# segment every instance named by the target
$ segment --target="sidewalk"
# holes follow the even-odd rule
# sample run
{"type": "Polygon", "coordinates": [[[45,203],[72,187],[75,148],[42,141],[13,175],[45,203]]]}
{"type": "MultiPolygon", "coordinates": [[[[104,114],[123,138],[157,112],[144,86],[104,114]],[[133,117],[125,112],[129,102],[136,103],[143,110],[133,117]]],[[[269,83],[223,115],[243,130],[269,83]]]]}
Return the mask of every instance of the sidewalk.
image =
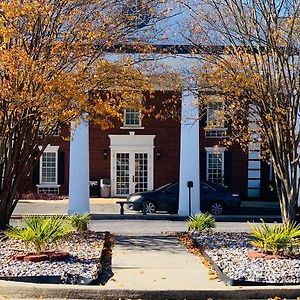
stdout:
{"type": "MultiPolygon", "coordinates": [[[[105,285],[93,286],[52,285],[9,282],[0,281],[0,294],[8,299],[26,298],[31,299],[141,299],[154,299],[158,300],[167,299],[266,299],[278,296],[282,298],[295,299],[300,295],[299,286],[228,286],[216,279],[210,280],[208,270],[202,263],[198,257],[188,252],[170,233],[187,230],[185,221],[151,220],[144,220],[140,218],[136,220],[123,219],[103,220],[91,220],[90,228],[94,230],[109,231],[116,234],[112,260],[112,277],[107,279],[105,285]]],[[[51,214],[66,213],[67,201],[38,201],[22,201],[15,213],[25,212],[31,214],[51,214]]],[[[91,201],[91,212],[98,212],[100,216],[108,212],[113,212],[119,217],[119,206],[115,204],[116,199],[96,199],[91,201]]],[[[248,227],[247,223],[227,222],[217,222],[217,231],[247,231],[248,227]]],[[[245,203],[244,209],[251,205],[252,209],[260,213],[262,203],[245,203]]],[[[143,216],[139,213],[127,211],[127,217],[135,214],[143,216]]]]}
{"type": "Polygon", "coordinates": [[[203,265],[198,257],[189,253],[179,242],[176,237],[158,236],[117,236],[115,242],[115,246],[113,250],[113,259],[112,268],[114,275],[105,286],[106,289],[121,290],[125,288],[131,290],[174,290],[175,288],[179,290],[197,290],[204,287],[209,289],[224,288],[224,284],[215,280],[209,280],[208,271],[203,265]]]}
{"type": "Polygon", "coordinates": [[[89,286],[36,284],[0,281],[0,295],[5,299],[86,299],[154,299],[158,300],[169,299],[227,299],[268,299],[276,296],[289,299],[296,299],[299,294],[299,286],[228,286],[216,279],[209,280],[208,269],[203,265],[198,257],[188,252],[178,241],[175,237],[160,235],[150,236],[116,236],[116,242],[113,253],[112,271],[113,275],[104,286],[89,286]]]}

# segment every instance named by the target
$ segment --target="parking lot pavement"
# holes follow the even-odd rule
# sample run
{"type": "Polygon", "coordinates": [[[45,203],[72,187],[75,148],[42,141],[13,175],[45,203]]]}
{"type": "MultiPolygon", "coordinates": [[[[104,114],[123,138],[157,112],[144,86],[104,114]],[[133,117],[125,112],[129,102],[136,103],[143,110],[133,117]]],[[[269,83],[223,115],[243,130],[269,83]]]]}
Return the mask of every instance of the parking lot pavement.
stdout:
{"type": "MultiPolygon", "coordinates": [[[[67,214],[68,206],[68,200],[67,199],[63,200],[20,200],[13,214],[14,215],[39,214],[67,214]]],[[[252,201],[242,201],[241,207],[233,211],[228,211],[229,214],[236,215],[250,215],[254,216],[269,215],[280,215],[279,203],[274,202],[252,201]]],[[[108,214],[120,214],[120,206],[115,202],[124,199],[112,198],[91,198],[90,201],[90,210],[91,214],[95,215],[108,214]]],[[[130,211],[124,207],[125,211],[125,214],[136,214],[137,212],[130,211]]]]}
{"type": "MultiPolygon", "coordinates": [[[[13,216],[27,215],[36,214],[43,214],[52,215],[57,214],[66,215],[68,210],[68,199],[62,200],[20,200],[16,207],[15,212],[14,210],[13,216]]],[[[119,214],[120,210],[120,206],[115,202],[121,199],[113,198],[95,198],[90,200],[90,210],[91,214],[119,214]]],[[[131,213],[128,210],[127,213],[131,213]]]]}
{"type": "MultiPolygon", "coordinates": [[[[187,231],[187,225],[186,221],[177,221],[155,220],[128,220],[92,220],[90,223],[89,228],[93,230],[100,231],[109,231],[114,234],[119,235],[151,235],[170,234],[176,232],[180,232],[187,231]]],[[[216,222],[216,231],[225,232],[249,232],[249,226],[247,222],[216,222]]]]}

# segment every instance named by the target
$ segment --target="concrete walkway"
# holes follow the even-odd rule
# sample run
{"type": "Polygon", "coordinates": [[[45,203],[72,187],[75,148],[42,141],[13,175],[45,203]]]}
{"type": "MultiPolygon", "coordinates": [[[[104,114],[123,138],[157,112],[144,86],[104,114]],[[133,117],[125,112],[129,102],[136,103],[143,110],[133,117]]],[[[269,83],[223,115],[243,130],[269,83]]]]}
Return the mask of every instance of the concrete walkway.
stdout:
{"type": "Polygon", "coordinates": [[[299,286],[227,286],[217,279],[209,280],[208,270],[195,255],[188,253],[184,246],[180,245],[175,237],[160,235],[146,236],[116,236],[116,242],[113,252],[112,272],[114,273],[105,285],[95,286],[57,285],[24,283],[0,281],[0,295],[5,299],[91,299],[154,299],[158,300],[173,299],[223,299],[272,299],[276,296],[288,299],[296,299],[299,295],[299,286]]]}
{"type": "Polygon", "coordinates": [[[112,268],[114,275],[105,286],[104,288],[118,290],[116,289],[143,290],[172,290],[176,289],[185,290],[199,290],[200,286],[210,289],[217,289],[226,286],[217,280],[209,280],[208,271],[201,262],[198,257],[188,252],[179,242],[176,237],[160,236],[126,236],[128,237],[117,236],[115,242],[115,246],[113,250],[113,259],[112,268]]]}

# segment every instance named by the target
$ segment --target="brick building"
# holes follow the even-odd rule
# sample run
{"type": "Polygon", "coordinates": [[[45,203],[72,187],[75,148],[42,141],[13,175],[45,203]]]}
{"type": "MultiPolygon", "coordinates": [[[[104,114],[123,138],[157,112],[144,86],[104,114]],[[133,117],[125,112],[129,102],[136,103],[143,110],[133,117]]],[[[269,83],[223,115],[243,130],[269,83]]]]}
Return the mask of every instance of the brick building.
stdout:
{"type": "MultiPolygon", "coordinates": [[[[220,143],[223,136],[230,131],[224,124],[213,130],[207,128],[207,122],[211,122],[215,115],[216,108],[212,105],[207,108],[207,114],[199,121],[199,110],[193,103],[198,94],[185,83],[190,81],[190,72],[199,62],[186,43],[187,41],[181,33],[182,24],[188,24],[189,15],[180,7],[170,17],[157,24],[159,34],[153,35],[150,40],[163,55],[159,54],[159,62],[170,67],[173,72],[179,73],[183,76],[184,87],[179,96],[181,105],[180,119],[157,120],[149,117],[140,118],[140,112],[133,109],[124,112],[124,124],[118,124],[111,130],[101,130],[92,124],[82,123],[79,127],[71,129],[74,138],[69,141],[63,140],[60,136],[70,136],[69,129],[64,128],[52,139],[33,172],[32,181],[28,186],[29,190],[41,192],[50,192],[62,194],[69,194],[69,213],[89,211],[89,181],[97,181],[106,178],[111,180],[111,196],[116,197],[125,196],[131,193],[152,189],[169,182],[180,181],[179,200],[179,215],[188,215],[188,190],[185,182],[192,180],[195,184],[192,193],[192,213],[197,213],[200,208],[200,193],[199,180],[206,180],[222,183],[241,195],[243,199],[252,198],[266,199],[272,197],[269,190],[269,183],[272,178],[272,174],[269,165],[260,161],[259,156],[259,148],[250,146],[247,153],[243,152],[237,144],[226,150],[220,143]],[[193,125],[186,122],[187,116],[194,118],[193,125]],[[215,145],[219,145],[218,152],[215,151],[215,145]]],[[[178,93],[167,89],[167,85],[156,90],[155,99],[158,104],[165,98],[178,93]]],[[[150,53],[151,61],[155,61],[156,53],[150,53]]],[[[143,34],[144,23],[138,26],[143,34]]],[[[112,54],[114,61],[118,54],[112,54]]]]}
{"type": "MultiPolygon", "coordinates": [[[[125,110],[124,124],[116,124],[115,128],[104,130],[93,124],[89,124],[89,181],[97,181],[98,188],[91,188],[93,196],[100,195],[99,179],[111,179],[111,196],[116,197],[126,196],[131,193],[153,189],[169,182],[179,181],[180,159],[180,141],[181,127],[179,118],[170,118],[166,120],[159,120],[152,117],[140,118],[140,112],[135,110],[125,110]]],[[[222,135],[229,129],[225,128],[207,129],[207,120],[211,120],[214,111],[210,108],[200,121],[199,143],[200,179],[221,183],[229,187],[235,192],[239,192],[243,199],[260,197],[267,199],[270,195],[268,189],[270,173],[268,164],[261,162],[258,157],[259,151],[253,151],[246,153],[236,144],[227,149],[222,147],[222,135]],[[218,146],[217,152],[214,146],[218,146]]],[[[58,193],[64,195],[69,195],[70,141],[63,138],[69,136],[69,128],[62,128],[52,139],[41,158],[32,175],[32,183],[28,185],[28,190],[36,192],[58,193]]],[[[159,103],[172,96],[174,92],[155,92],[155,101],[159,103]]]]}

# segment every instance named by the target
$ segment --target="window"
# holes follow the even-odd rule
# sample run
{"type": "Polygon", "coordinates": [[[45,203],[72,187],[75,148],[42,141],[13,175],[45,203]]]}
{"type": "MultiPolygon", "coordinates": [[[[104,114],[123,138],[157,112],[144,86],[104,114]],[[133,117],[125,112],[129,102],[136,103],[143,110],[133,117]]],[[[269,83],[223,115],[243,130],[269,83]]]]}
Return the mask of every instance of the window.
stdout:
{"type": "Polygon", "coordinates": [[[209,127],[218,128],[223,128],[224,126],[224,121],[222,120],[220,120],[220,112],[221,114],[223,110],[224,112],[224,106],[222,102],[211,102],[208,104],[207,113],[207,124],[209,127]]]}
{"type": "MultiPolygon", "coordinates": [[[[59,158],[59,146],[54,146],[48,145],[41,156],[39,162],[37,166],[37,171],[33,172],[37,175],[32,177],[37,179],[33,179],[35,184],[36,184],[38,193],[59,194],[59,190],[60,186],[58,183],[60,180],[58,175],[59,171],[59,165],[58,167],[59,160],[61,168],[64,168],[64,163],[62,159],[63,156],[60,155],[60,161],[59,158]]],[[[65,173],[60,173],[63,174],[65,173]]]]}
{"type": "Polygon", "coordinates": [[[125,110],[124,111],[124,127],[141,127],[141,114],[140,110],[134,109],[127,109],[125,110]]]}
{"type": "Polygon", "coordinates": [[[219,151],[215,151],[208,148],[207,151],[207,173],[206,177],[207,181],[214,183],[223,184],[224,178],[224,150],[219,151]]]}
{"type": "Polygon", "coordinates": [[[42,154],[41,159],[41,184],[56,184],[57,182],[57,152],[46,152],[42,154]]]}
{"type": "Polygon", "coordinates": [[[38,193],[43,194],[59,194],[59,187],[57,186],[58,187],[44,186],[38,186],[38,193]]]}
{"type": "Polygon", "coordinates": [[[225,138],[227,134],[227,130],[226,128],[210,129],[206,128],[205,131],[205,137],[208,138],[225,138]]]}
{"type": "Polygon", "coordinates": [[[227,129],[223,126],[225,126],[224,118],[222,117],[222,113],[224,110],[224,103],[222,102],[211,102],[208,104],[207,111],[207,126],[205,129],[205,137],[208,138],[222,138],[226,137],[226,133],[227,129]]]}
{"type": "MultiPolygon", "coordinates": [[[[51,136],[59,136],[60,134],[60,129],[58,126],[53,132],[51,136]]],[[[44,128],[44,125],[42,124],[40,124],[40,126],[38,134],[40,136],[42,136],[44,128]]]]}

